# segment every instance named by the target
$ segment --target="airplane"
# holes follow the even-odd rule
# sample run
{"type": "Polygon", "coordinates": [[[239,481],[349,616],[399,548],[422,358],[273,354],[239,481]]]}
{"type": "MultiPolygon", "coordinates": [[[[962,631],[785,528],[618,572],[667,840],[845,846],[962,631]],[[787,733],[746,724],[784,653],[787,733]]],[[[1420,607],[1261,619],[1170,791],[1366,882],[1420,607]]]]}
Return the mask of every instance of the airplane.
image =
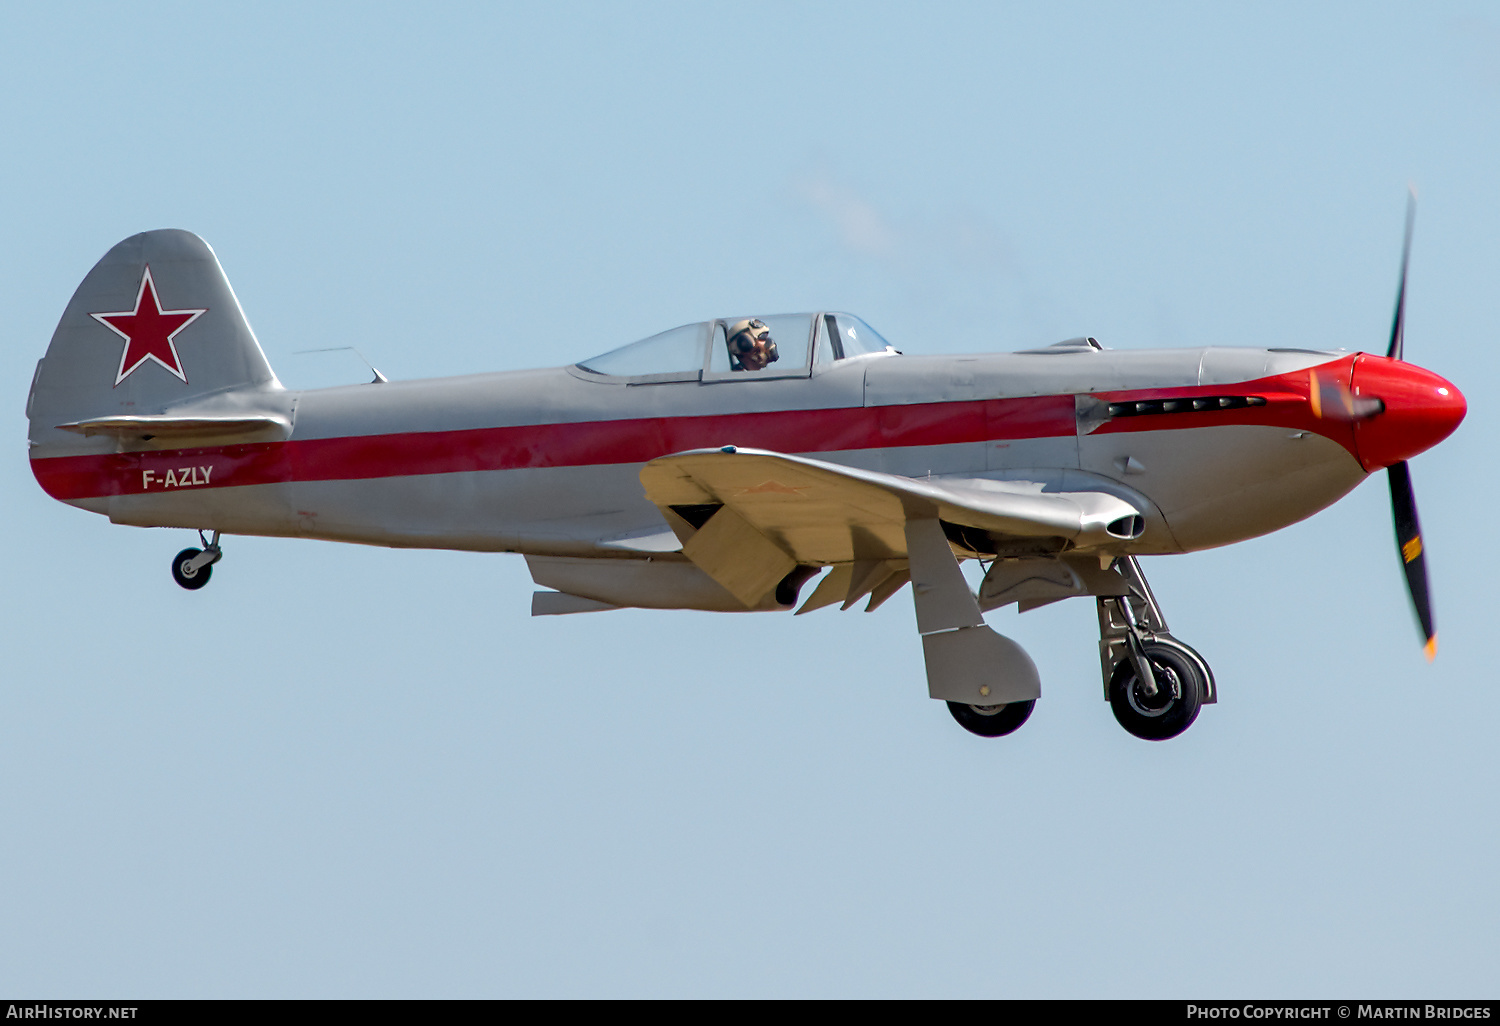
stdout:
{"type": "Polygon", "coordinates": [[[137,234],[112,247],[79,284],[35,373],[27,403],[31,469],[46,494],[124,525],[197,530],[199,543],[172,558],[172,577],[186,590],[204,587],[229,535],[287,536],[386,546],[522,553],[536,584],[532,616],[638,607],[742,612],[877,607],[910,583],[930,694],[974,735],[1004,737],[1025,723],[1041,693],[1037,666],[1019,645],[988,627],[983,614],[1015,603],[1021,612],[1073,597],[1095,598],[1103,695],[1124,730],[1147,741],[1178,737],[1218,695],[1209,663],[1170,632],[1138,557],[1198,551],[1263,535],[1311,516],[1383,468],[1389,476],[1400,556],[1429,659],[1437,643],[1408,460],[1452,434],[1467,410],[1455,385],[1403,359],[1404,310],[1414,208],[1409,204],[1392,338],[1385,354],[1285,347],[1117,351],[1085,336],[1019,352],[950,356],[903,355],[859,317],[836,311],[717,318],[672,329],[565,367],[425,380],[387,381],[302,391],[285,389],[271,369],[212,248],[194,234],[169,228],[137,234]],[[975,592],[960,563],[978,560],[984,576],[975,592]]]}

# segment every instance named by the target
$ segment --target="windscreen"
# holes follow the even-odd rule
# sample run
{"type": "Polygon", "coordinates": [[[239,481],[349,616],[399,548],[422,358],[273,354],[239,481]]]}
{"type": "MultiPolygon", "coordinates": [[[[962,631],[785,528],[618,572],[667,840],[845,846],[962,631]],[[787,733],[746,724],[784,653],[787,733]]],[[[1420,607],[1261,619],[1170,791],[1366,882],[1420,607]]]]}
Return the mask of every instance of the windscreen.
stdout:
{"type": "Polygon", "coordinates": [[[860,318],[846,313],[832,313],[824,316],[830,322],[831,334],[835,343],[835,356],[840,359],[895,350],[883,337],[860,318]]]}

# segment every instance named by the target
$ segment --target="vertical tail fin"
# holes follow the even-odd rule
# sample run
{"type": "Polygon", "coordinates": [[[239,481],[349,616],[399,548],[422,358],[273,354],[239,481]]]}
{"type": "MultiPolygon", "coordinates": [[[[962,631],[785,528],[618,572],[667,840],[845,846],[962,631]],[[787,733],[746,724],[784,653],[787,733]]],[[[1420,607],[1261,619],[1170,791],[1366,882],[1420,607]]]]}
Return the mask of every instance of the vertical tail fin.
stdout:
{"type": "Polygon", "coordinates": [[[77,448],[79,435],[59,430],[59,425],[111,418],[158,416],[186,403],[225,393],[280,391],[282,387],[270,367],[210,246],[186,230],[163,229],[135,235],[114,246],[90,271],[71,298],[35,376],[27,405],[32,446],[77,448]]]}

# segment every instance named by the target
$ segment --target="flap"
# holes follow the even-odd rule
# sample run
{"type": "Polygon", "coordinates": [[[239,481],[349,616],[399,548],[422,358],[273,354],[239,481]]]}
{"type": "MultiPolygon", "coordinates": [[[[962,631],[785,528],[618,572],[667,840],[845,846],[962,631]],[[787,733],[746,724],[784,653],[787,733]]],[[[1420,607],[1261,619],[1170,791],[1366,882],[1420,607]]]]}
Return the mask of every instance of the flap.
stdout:
{"type": "Polygon", "coordinates": [[[531,612],[531,616],[564,615],[585,612],[614,610],[621,607],[612,604],[563,592],[553,591],[537,591],[533,593],[531,612]]]}
{"type": "Polygon", "coordinates": [[[932,518],[1014,539],[1060,539],[1076,548],[1111,546],[1140,535],[1143,523],[1139,510],[1121,498],[1102,492],[1042,492],[1035,485],[975,478],[920,480],[762,450],[727,447],[669,455],[649,462],[640,473],[648,498],[662,508],[726,505],[763,534],[772,539],[800,563],[825,565],[861,559],[903,558],[906,554],[904,527],[907,518],[932,518]]]}

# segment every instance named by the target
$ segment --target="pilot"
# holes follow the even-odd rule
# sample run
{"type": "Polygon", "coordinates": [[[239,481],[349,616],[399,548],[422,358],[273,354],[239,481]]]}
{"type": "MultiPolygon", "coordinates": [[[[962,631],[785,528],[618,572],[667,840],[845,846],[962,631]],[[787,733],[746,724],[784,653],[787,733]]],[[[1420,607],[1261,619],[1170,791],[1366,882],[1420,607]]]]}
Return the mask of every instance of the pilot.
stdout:
{"type": "Polygon", "coordinates": [[[758,319],[744,319],[735,323],[729,328],[727,342],[733,370],[760,371],[779,359],[776,342],[772,340],[767,326],[758,319]]]}

